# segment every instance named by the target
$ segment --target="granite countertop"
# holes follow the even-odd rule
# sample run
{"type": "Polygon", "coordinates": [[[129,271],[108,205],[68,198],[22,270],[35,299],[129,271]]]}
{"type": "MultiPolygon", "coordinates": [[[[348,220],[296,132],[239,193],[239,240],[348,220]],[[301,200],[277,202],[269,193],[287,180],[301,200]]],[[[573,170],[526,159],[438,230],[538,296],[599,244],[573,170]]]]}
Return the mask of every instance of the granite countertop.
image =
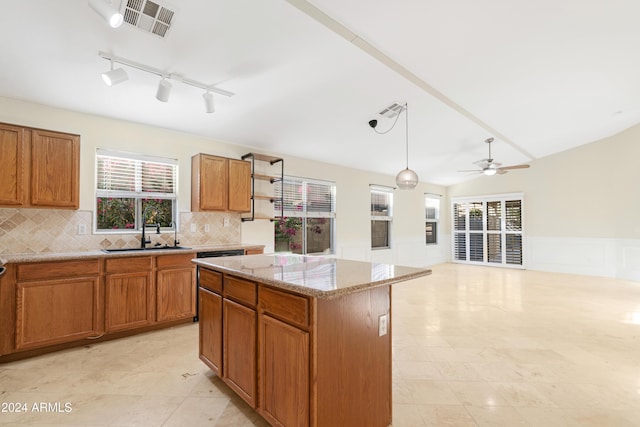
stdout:
{"type": "Polygon", "coordinates": [[[208,251],[216,251],[240,249],[264,249],[264,245],[240,244],[225,244],[221,245],[201,245],[185,246],[185,249],[162,249],[140,250],[113,252],[105,252],[99,249],[89,251],[40,253],[34,254],[30,253],[18,254],[0,254],[0,264],[37,262],[48,261],[60,261],[76,259],[115,257],[147,256],[152,255],[161,255],[181,253],[194,253],[208,251]]]}
{"type": "Polygon", "coordinates": [[[285,254],[269,254],[265,255],[235,256],[219,258],[201,258],[193,260],[197,265],[224,273],[228,273],[241,277],[313,297],[324,299],[330,299],[371,288],[409,280],[431,274],[430,269],[408,267],[386,264],[347,260],[317,256],[308,256],[285,254]]]}

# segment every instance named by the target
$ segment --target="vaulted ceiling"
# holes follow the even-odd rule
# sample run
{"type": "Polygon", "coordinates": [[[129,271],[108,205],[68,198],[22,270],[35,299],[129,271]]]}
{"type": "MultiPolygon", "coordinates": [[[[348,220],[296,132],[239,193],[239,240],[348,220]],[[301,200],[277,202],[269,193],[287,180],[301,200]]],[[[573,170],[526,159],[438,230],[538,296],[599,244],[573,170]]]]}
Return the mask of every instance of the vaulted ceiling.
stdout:
{"type": "MultiPolygon", "coordinates": [[[[421,181],[447,185],[470,178],[457,170],[474,168],[473,162],[487,157],[486,137],[494,137],[493,157],[505,165],[524,163],[603,138],[640,122],[640,25],[640,1],[585,2],[574,0],[505,1],[365,0],[177,0],[156,2],[175,11],[171,28],[163,38],[126,24],[114,30],[82,0],[27,0],[5,3],[0,18],[0,31],[3,43],[0,73],[0,95],[82,112],[158,126],[279,153],[394,175],[405,166],[405,115],[400,116],[397,126],[386,135],[375,134],[367,122],[378,117],[380,130],[387,130],[394,122],[376,114],[394,102],[409,104],[409,166],[417,172],[421,181]],[[110,64],[98,55],[98,50],[235,93],[233,97],[215,96],[216,113],[205,114],[201,90],[175,80],[167,104],[155,99],[159,77],[125,66],[130,80],[108,88],[99,76],[110,64]]],[[[112,0],[117,9],[123,6],[119,0],[112,0]]]]}

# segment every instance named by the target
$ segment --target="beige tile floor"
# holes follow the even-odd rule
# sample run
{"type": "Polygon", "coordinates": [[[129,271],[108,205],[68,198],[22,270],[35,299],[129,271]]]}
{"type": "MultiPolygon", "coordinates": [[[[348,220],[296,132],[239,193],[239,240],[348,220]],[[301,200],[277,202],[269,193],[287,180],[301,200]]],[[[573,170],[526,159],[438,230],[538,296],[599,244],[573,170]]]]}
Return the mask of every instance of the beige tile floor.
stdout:
{"type": "MultiPolygon", "coordinates": [[[[432,276],[393,286],[393,426],[562,426],[640,426],[640,283],[581,276],[447,264],[435,266],[432,276]]],[[[0,425],[74,426],[267,426],[197,359],[197,325],[188,325],[0,365],[0,403],[27,402],[28,412],[17,413],[0,412],[0,425]],[[59,404],[62,412],[33,412],[33,403],[59,404]],[[67,402],[71,412],[63,412],[67,402]]]]}

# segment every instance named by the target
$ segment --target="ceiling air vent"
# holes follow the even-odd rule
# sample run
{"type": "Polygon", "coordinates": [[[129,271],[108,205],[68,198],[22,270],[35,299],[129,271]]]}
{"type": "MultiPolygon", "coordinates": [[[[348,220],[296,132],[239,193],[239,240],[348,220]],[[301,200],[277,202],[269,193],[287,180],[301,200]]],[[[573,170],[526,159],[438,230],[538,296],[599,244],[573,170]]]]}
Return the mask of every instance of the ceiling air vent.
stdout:
{"type": "Polygon", "coordinates": [[[390,119],[395,117],[399,114],[404,110],[404,104],[394,103],[389,106],[385,108],[381,111],[378,113],[382,116],[390,119]]]}
{"type": "Polygon", "coordinates": [[[142,30],[160,37],[165,38],[171,26],[175,11],[159,3],[148,0],[126,0],[123,4],[122,13],[124,17],[124,22],[142,30]]]}

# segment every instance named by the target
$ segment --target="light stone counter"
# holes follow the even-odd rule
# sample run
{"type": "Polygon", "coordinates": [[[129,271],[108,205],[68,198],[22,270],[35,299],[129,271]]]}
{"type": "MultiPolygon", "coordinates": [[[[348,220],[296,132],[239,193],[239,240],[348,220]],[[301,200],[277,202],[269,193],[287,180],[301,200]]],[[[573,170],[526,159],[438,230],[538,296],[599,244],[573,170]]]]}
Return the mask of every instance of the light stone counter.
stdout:
{"type": "Polygon", "coordinates": [[[50,261],[61,261],[77,259],[81,259],[113,257],[124,257],[158,255],[164,255],[178,253],[194,253],[208,251],[219,251],[240,249],[251,250],[262,250],[265,245],[237,244],[226,244],[222,245],[197,245],[191,246],[185,245],[189,249],[152,249],[115,252],[105,252],[101,250],[70,252],[58,252],[40,253],[34,254],[30,253],[20,254],[4,254],[0,255],[0,264],[37,262],[50,261]]]}
{"type": "Polygon", "coordinates": [[[432,270],[386,264],[347,260],[317,256],[306,256],[286,254],[235,256],[219,258],[200,258],[192,261],[197,265],[224,273],[228,273],[251,280],[296,292],[305,295],[322,299],[332,299],[367,289],[409,280],[431,274],[432,270]]]}

